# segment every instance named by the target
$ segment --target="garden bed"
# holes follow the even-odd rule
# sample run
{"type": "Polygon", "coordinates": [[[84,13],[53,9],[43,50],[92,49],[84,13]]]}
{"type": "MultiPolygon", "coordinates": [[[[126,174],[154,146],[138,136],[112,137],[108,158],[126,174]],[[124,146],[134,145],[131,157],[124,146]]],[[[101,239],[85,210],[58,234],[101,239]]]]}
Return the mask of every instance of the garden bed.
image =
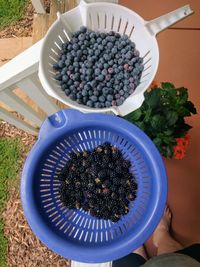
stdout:
{"type": "MultiPolygon", "coordinates": [[[[10,140],[16,140],[20,137],[20,156],[17,162],[17,177],[10,177],[12,178],[8,184],[8,191],[9,197],[6,203],[5,208],[3,214],[4,230],[5,238],[4,248],[7,241],[7,249],[4,249],[4,254],[7,250],[7,255],[3,255],[7,258],[7,266],[14,267],[31,267],[35,266],[42,267],[62,267],[66,267],[70,265],[70,261],[63,258],[52,252],[39,241],[35,236],[31,230],[24,216],[21,204],[19,192],[20,179],[20,175],[23,165],[23,164],[28,152],[37,139],[35,137],[4,122],[0,122],[0,139],[7,138],[10,140]]],[[[2,248],[2,244],[0,244],[0,249],[2,248]]],[[[0,267],[6,266],[6,265],[0,267]]]]}

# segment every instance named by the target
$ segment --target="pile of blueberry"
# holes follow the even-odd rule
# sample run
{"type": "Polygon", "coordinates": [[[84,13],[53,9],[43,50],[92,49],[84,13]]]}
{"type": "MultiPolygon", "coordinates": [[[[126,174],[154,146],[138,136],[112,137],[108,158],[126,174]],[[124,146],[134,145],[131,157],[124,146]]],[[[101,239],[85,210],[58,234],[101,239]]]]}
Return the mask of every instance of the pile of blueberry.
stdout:
{"type": "Polygon", "coordinates": [[[56,72],[55,78],[59,83],[61,88],[70,99],[84,105],[95,108],[103,108],[121,105],[134,91],[139,84],[142,72],[144,68],[143,63],[143,58],[139,57],[139,52],[136,48],[134,43],[130,41],[127,35],[121,35],[118,33],[112,31],[108,33],[98,32],[92,31],[83,26],[82,26],[78,32],[73,33],[70,42],[63,44],[57,63],[52,66],[56,72]]]}
{"type": "Polygon", "coordinates": [[[121,217],[129,212],[129,203],[136,198],[137,184],[133,175],[128,171],[131,165],[130,161],[124,159],[120,150],[108,143],[99,146],[92,151],[85,151],[81,153],[77,152],[70,155],[71,159],[60,172],[59,177],[61,184],[59,192],[60,192],[60,198],[63,204],[69,209],[80,208],[88,212],[92,215],[100,219],[111,220],[116,223],[121,217]]]}

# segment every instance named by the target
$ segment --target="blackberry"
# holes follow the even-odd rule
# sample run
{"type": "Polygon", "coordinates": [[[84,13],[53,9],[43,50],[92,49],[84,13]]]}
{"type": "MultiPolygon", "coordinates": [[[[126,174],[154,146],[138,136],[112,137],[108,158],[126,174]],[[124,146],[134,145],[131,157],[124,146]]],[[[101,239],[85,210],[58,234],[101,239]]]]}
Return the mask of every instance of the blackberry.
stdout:
{"type": "Polygon", "coordinates": [[[114,169],[115,168],[115,164],[113,162],[109,162],[111,163],[108,163],[108,167],[111,169],[114,169]]]}
{"type": "Polygon", "coordinates": [[[115,169],[115,171],[119,174],[120,174],[122,170],[121,165],[122,164],[118,165],[117,165],[115,169]]]}
{"type": "Polygon", "coordinates": [[[114,215],[113,214],[110,218],[111,221],[114,222],[118,222],[119,220],[119,218],[114,215]]]}
{"type": "Polygon", "coordinates": [[[105,180],[102,184],[102,188],[106,188],[110,187],[111,183],[109,180],[105,180]]]}
{"type": "Polygon", "coordinates": [[[98,173],[98,177],[101,179],[106,178],[107,174],[106,170],[100,170],[98,173]]]}
{"type": "Polygon", "coordinates": [[[120,183],[120,178],[119,177],[115,177],[114,179],[113,177],[113,184],[115,185],[119,185],[120,183]]]}
{"type": "Polygon", "coordinates": [[[109,210],[105,209],[102,211],[102,215],[103,219],[107,219],[105,220],[109,219],[110,215],[109,210]]]}
{"type": "Polygon", "coordinates": [[[131,166],[131,165],[130,161],[126,161],[128,160],[124,161],[123,160],[122,166],[125,168],[130,168],[131,166]]]}
{"type": "Polygon", "coordinates": [[[95,206],[95,201],[92,197],[88,202],[89,207],[92,208],[95,206]]]}
{"type": "Polygon", "coordinates": [[[120,195],[124,195],[125,191],[125,190],[121,185],[118,190],[118,192],[120,195]]]}
{"type": "Polygon", "coordinates": [[[109,172],[109,175],[111,179],[113,179],[117,177],[119,175],[114,171],[116,170],[113,170],[109,172]]]}

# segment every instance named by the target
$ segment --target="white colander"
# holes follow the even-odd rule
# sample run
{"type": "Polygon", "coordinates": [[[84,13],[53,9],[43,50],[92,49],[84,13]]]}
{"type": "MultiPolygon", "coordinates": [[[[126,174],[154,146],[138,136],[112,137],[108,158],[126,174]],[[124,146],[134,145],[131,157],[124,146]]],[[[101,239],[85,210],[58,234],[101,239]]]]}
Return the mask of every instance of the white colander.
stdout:
{"type": "Polygon", "coordinates": [[[116,4],[103,2],[87,3],[82,0],[77,7],[61,15],[58,13],[58,18],[48,31],[44,39],[41,51],[39,70],[39,76],[42,84],[47,93],[70,107],[77,109],[83,112],[113,112],[114,114],[123,116],[140,107],[144,100],[144,93],[154,79],[158,67],[159,59],[159,51],[157,41],[155,37],[157,33],[165,29],[171,25],[193,13],[189,5],[187,5],[160,17],[150,21],[146,21],[135,12],[123,6],[116,4]],[[70,40],[71,33],[77,31],[82,25],[86,26],[92,30],[99,31],[108,32],[112,30],[121,34],[127,34],[131,40],[136,43],[136,49],[140,51],[140,55],[144,60],[144,69],[141,78],[140,83],[132,95],[127,98],[121,106],[115,107],[97,109],[88,107],[84,105],[79,104],[67,97],[60,87],[59,83],[55,79],[55,72],[52,66],[57,60],[62,44],[70,40]]]}

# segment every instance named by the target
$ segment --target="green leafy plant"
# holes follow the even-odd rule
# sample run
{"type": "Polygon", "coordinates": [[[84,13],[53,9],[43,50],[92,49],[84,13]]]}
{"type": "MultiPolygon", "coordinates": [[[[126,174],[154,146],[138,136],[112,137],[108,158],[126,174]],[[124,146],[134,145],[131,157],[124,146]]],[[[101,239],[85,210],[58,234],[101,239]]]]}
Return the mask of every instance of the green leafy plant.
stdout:
{"type": "Polygon", "coordinates": [[[160,87],[155,86],[149,91],[145,91],[145,100],[140,108],[131,113],[124,117],[127,120],[132,123],[133,123],[141,129],[150,137],[157,147],[162,155],[166,157],[173,157],[174,153],[174,148],[177,144],[177,138],[183,138],[192,127],[186,123],[184,118],[196,113],[196,109],[191,101],[188,100],[188,92],[187,88],[182,87],[177,89],[172,83],[162,82],[160,87]]]}

